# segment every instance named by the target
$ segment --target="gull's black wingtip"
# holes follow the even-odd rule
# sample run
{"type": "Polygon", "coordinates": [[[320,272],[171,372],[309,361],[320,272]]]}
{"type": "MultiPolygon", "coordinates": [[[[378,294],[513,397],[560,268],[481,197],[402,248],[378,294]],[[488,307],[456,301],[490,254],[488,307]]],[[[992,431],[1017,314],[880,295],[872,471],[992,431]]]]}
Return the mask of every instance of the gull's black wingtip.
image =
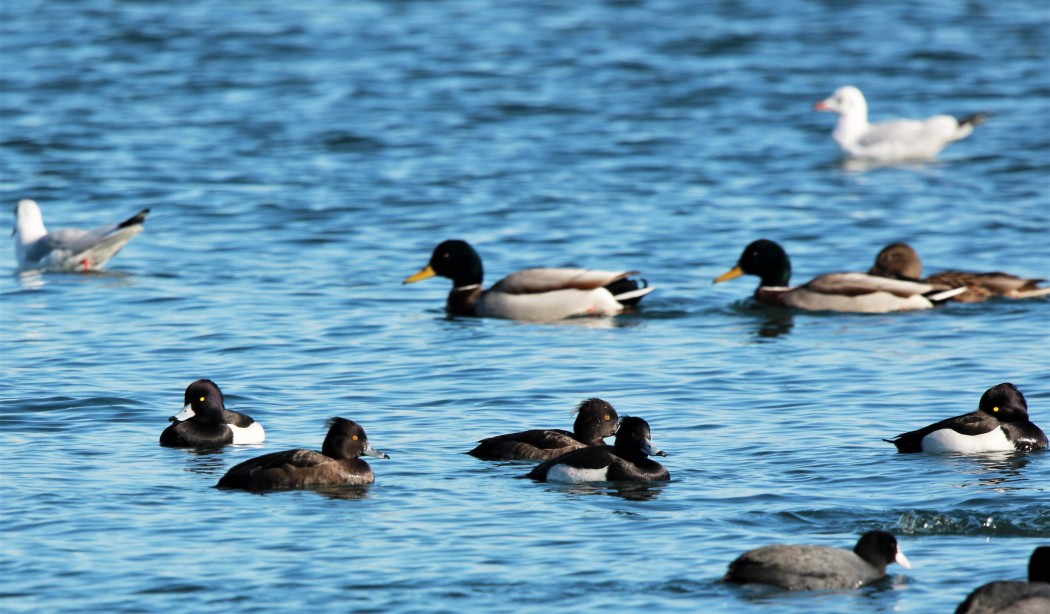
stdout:
{"type": "Polygon", "coordinates": [[[126,220],[118,225],[118,228],[125,228],[130,226],[143,224],[146,218],[150,212],[150,208],[145,208],[134,216],[126,220]]]}

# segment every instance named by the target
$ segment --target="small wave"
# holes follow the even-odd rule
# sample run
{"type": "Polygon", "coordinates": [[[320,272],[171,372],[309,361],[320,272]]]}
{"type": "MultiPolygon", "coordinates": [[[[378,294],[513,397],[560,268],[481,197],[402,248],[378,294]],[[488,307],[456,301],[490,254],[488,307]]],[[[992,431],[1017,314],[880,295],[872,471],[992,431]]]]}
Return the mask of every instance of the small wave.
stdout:
{"type": "Polygon", "coordinates": [[[902,513],[898,521],[897,528],[905,535],[974,535],[1004,537],[1050,537],[1050,509],[1038,506],[1012,509],[1008,518],[1001,514],[964,511],[957,511],[946,513],[923,510],[913,510],[902,513]]]}

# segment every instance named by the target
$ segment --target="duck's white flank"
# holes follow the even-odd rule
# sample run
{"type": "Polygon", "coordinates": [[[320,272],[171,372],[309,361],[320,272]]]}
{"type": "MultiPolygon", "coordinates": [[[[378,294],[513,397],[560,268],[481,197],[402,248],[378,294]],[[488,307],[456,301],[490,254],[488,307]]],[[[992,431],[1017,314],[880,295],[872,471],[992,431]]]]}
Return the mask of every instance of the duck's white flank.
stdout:
{"type": "Polygon", "coordinates": [[[1011,451],[1015,449],[1013,445],[1006,437],[1001,427],[996,428],[984,434],[973,436],[964,435],[951,429],[943,429],[933,432],[922,439],[922,452],[960,452],[971,453],[1001,451],[1011,451]]]}
{"type": "Polygon", "coordinates": [[[259,422],[254,422],[247,427],[239,427],[232,425],[227,425],[231,430],[233,434],[233,444],[237,445],[246,444],[256,444],[265,442],[265,432],[259,422]]]}
{"type": "Polygon", "coordinates": [[[902,297],[885,291],[877,291],[872,293],[856,296],[812,293],[808,292],[793,292],[786,295],[785,303],[789,306],[801,309],[817,311],[822,310],[862,313],[882,313],[928,309],[933,306],[932,302],[919,293],[908,297],[902,297]]]}
{"type": "Polygon", "coordinates": [[[592,290],[565,289],[533,294],[513,294],[498,292],[487,292],[481,297],[476,306],[476,314],[481,317],[500,317],[523,321],[553,321],[575,316],[588,315],[614,315],[623,311],[623,305],[614,299],[611,293],[603,287],[592,290]]]}
{"type": "Polygon", "coordinates": [[[575,468],[564,464],[557,464],[549,469],[547,475],[547,481],[571,483],[607,481],[608,466],[596,469],[575,468]]]}

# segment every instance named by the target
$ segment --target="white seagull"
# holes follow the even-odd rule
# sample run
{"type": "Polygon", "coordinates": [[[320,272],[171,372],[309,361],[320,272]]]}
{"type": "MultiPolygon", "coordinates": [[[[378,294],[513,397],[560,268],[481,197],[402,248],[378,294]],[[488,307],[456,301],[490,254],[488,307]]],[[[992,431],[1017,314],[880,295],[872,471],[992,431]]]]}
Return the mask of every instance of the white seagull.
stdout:
{"type": "Polygon", "coordinates": [[[20,270],[47,270],[69,272],[93,271],[100,268],[123,248],[129,241],[143,230],[143,223],[150,209],[144,209],[132,217],[118,224],[112,224],[88,230],[69,228],[48,232],[44,225],[39,205],[31,199],[21,199],[15,208],[16,225],[12,234],[16,237],[16,256],[20,270]]]}
{"type": "Polygon", "coordinates": [[[868,112],[866,100],[860,90],[853,86],[844,86],[837,89],[832,96],[814,105],[815,110],[839,113],[840,118],[832,136],[843,151],[853,157],[879,162],[928,159],[935,156],[950,143],[967,137],[976,125],[980,124],[988,117],[988,113],[980,113],[959,119],[948,115],[936,115],[923,120],[898,119],[872,124],[868,120],[868,112]]]}

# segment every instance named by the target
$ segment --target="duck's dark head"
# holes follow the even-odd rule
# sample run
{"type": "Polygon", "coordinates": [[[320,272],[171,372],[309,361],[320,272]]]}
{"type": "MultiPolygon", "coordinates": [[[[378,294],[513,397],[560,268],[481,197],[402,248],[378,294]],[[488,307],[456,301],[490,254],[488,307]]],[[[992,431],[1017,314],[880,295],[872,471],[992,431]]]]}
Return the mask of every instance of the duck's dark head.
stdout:
{"type": "Polygon", "coordinates": [[[900,549],[896,539],[892,534],[884,531],[870,531],[861,536],[853,550],[858,556],[884,573],[887,565],[895,562],[905,568],[910,568],[910,562],[900,549]]]}
{"type": "Polygon", "coordinates": [[[574,433],[578,436],[588,439],[603,439],[616,433],[620,425],[619,417],[614,407],[604,400],[597,398],[590,398],[581,402],[577,409],[577,417],[574,424],[574,433]]]}
{"type": "Polygon", "coordinates": [[[364,430],[360,425],[353,421],[339,417],[332,417],[326,423],[329,429],[322,446],[322,454],[335,459],[348,459],[357,458],[363,455],[367,455],[379,458],[388,459],[388,455],[371,447],[364,430]]]}
{"type": "Polygon", "coordinates": [[[921,260],[913,248],[905,243],[893,243],[882,249],[877,256],[873,266],[868,274],[883,277],[910,280],[919,280],[922,276],[922,265],[921,260]]]}
{"type": "Polygon", "coordinates": [[[200,422],[207,423],[224,423],[224,397],[218,386],[212,381],[208,379],[199,379],[188,386],[184,394],[184,407],[179,413],[168,420],[172,422],[180,422],[193,418],[200,422]]]}
{"type": "Polygon", "coordinates": [[[440,276],[452,279],[454,287],[459,287],[481,283],[483,278],[483,268],[480,256],[468,242],[460,240],[445,240],[434,249],[429,264],[417,273],[405,279],[403,283],[412,283],[435,276],[440,276]]]}
{"type": "Polygon", "coordinates": [[[1025,421],[1029,419],[1026,400],[1021,392],[1012,383],[1002,383],[989,389],[982,395],[979,405],[979,411],[993,416],[1002,422],[1012,422],[1025,421]]]}
{"type": "Polygon", "coordinates": [[[652,442],[648,423],[642,418],[631,416],[623,418],[617,431],[614,447],[619,451],[625,454],[638,454],[639,451],[649,456],[668,456],[665,452],[657,448],[652,442]]]}
{"type": "Polygon", "coordinates": [[[791,274],[791,265],[788,256],[782,247],[775,242],[767,239],[760,239],[749,244],[744,250],[734,268],[715,279],[713,283],[718,283],[739,277],[743,275],[754,275],[760,277],[762,286],[769,287],[785,287],[789,285],[791,274]]]}

